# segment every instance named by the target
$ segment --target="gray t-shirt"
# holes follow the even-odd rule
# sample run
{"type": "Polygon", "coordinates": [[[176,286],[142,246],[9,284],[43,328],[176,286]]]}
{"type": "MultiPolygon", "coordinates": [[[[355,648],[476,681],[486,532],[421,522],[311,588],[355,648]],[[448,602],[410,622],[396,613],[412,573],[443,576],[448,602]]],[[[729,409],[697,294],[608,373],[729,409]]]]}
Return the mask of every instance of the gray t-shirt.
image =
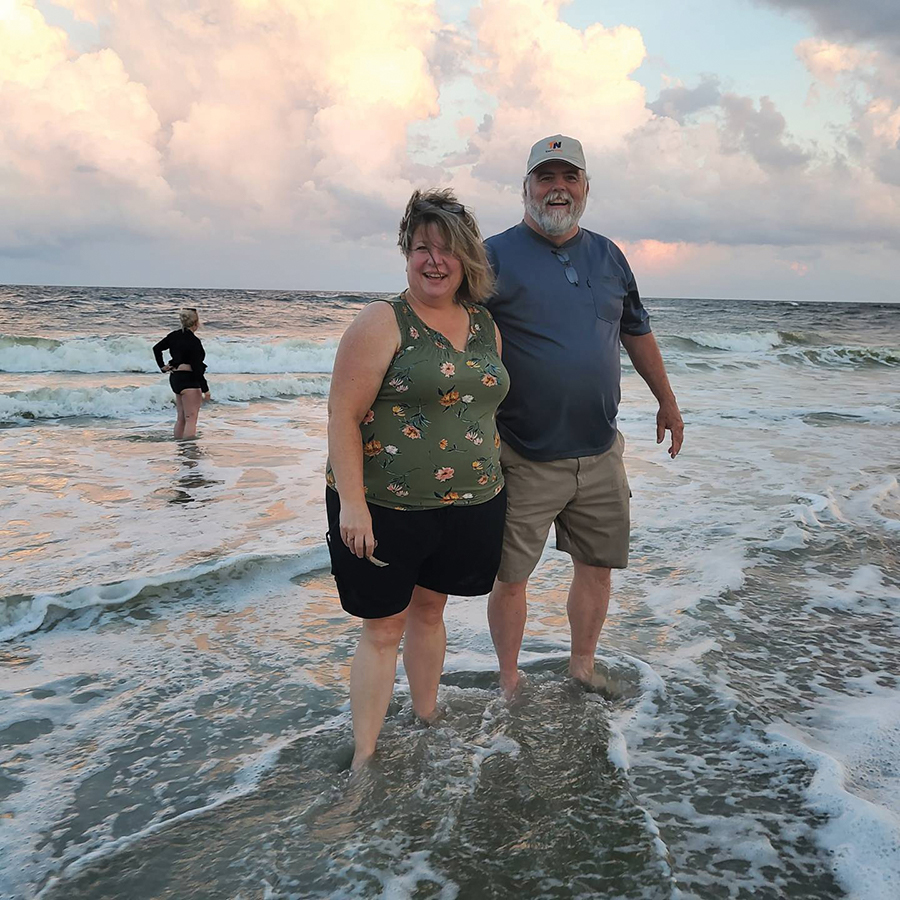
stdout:
{"type": "Polygon", "coordinates": [[[649,316],[641,303],[634,276],[621,250],[607,238],[582,228],[575,237],[558,248],[523,222],[485,241],[488,257],[497,278],[496,292],[487,304],[500,330],[503,343],[502,359],[509,373],[510,389],[497,418],[500,435],[519,454],[537,461],[582,457],[604,453],[615,441],[617,411],[620,398],[620,332],[637,336],[650,332],[649,316]],[[578,285],[570,283],[563,264],[553,250],[566,252],[578,276],[578,285]]]}

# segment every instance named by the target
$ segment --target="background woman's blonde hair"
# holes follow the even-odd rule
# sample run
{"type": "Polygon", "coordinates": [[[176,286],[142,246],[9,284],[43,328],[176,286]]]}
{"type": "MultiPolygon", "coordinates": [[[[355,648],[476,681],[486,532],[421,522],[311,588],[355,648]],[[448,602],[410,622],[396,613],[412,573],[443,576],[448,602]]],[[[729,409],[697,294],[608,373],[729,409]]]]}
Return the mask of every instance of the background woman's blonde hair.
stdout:
{"type": "Polygon", "coordinates": [[[185,329],[190,329],[195,327],[199,322],[199,318],[198,311],[194,308],[189,308],[185,307],[180,310],[179,316],[182,328],[185,329]]]}
{"type": "Polygon", "coordinates": [[[458,292],[458,299],[476,303],[484,303],[493,293],[495,280],[484,250],[483,241],[475,216],[460,203],[450,189],[431,189],[423,191],[416,190],[411,196],[400,224],[398,243],[405,257],[409,257],[415,232],[421,226],[434,224],[438,229],[450,253],[460,260],[463,270],[463,279],[458,292]]]}

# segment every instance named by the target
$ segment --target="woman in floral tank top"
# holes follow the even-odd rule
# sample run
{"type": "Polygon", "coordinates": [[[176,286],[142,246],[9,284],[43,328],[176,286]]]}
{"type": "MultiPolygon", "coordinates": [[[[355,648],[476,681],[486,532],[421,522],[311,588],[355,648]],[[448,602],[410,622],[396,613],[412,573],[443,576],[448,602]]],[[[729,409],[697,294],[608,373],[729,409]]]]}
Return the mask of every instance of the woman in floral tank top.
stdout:
{"type": "Polygon", "coordinates": [[[335,360],[329,404],[329,459],[325,473],[331,562],[343,608],[364,620],[362,635],[352,665],[350,690],[355,746],[354,769],[370,759],[392,694],[399,644],[405,633],[404,659],[414,711],[426,721],[434,716],[445,647],[443,611],[448,594],[475,596],[489,593],[499,564],[506,504],[495,419],[497,407],[508,391],[508,378],[500,356],[500,336],[488,311],[478,304],[490,296],[493,281],[476,221],[448,190],[413,193],[401,223],[399,243],[407,262],[407,290],[389,301],[375,301],[363,310],[344,335],[335,360]]]}

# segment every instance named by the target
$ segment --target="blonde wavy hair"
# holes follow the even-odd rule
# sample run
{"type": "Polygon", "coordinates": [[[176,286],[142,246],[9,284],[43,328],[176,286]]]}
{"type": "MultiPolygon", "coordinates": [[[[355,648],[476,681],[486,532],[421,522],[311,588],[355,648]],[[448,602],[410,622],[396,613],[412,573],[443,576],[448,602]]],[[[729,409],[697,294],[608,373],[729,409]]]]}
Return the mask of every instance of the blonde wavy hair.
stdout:
{"type": "Polygon", "coordinates": [[[478,224],[472,212],[462,205],[450,189],[430,189],[423,191],[415,190],[408,203],[400,224],[398,244],[406,258],[410,256],[414,233],[421,226],[436,225],[450,253],[461,261],[463,271],[463,279],[457,294],[457,299],[482,304],[493,294],[495,278],[488,262],[478,224]]]}
{"type": "Polygon", "coordinates": [[[197,309],[185,307],[180,310],[179,317],[182,328],[186,330],[194,328],[199,322],[199,315],[197,309]]]}

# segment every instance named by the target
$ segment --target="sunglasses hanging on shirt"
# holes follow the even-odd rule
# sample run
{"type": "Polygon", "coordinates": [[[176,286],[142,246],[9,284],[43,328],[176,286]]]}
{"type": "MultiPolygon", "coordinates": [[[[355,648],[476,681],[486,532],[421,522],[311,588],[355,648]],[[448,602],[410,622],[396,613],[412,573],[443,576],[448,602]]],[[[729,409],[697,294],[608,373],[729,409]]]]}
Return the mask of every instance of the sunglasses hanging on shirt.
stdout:
{"type": "Polygon", "coordinates": [[[576,287],[579,283],[579,279],[577,271],[573,265],[567,252],[560,250],[552,250],[553,255],[557,258],[564,267],[566,277],[570,284],[576,287]]]}

